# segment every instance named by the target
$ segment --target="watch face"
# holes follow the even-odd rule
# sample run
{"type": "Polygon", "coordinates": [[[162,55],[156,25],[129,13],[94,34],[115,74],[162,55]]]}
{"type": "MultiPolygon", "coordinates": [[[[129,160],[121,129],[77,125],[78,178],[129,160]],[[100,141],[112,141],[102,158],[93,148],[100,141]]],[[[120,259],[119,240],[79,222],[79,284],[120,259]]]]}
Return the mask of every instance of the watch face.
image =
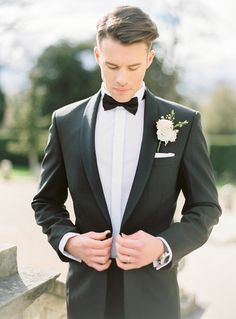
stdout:
{"type": "Polygon", "coordinates": [[[168,252],[164,252],[161,256],[159,260],[159,263],[162,265],[168,262],[170,255],[168,252]]]}

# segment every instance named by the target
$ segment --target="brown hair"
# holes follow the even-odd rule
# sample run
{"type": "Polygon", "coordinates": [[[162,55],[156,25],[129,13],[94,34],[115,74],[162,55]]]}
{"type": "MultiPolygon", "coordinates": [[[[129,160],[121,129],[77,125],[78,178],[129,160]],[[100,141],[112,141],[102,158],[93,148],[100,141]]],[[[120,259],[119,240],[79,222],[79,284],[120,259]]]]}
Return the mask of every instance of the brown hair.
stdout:
{"type": "Polygon", "coordinates": [[[148,14],[147,14],[137,7],[131,6],[119,6],[109,13],[100,19],[97,24],[97,43],[100,44],[103,39],[109,37],[113,39],[118,41],[123,44],[130,44],[134,43],[143,42],[147,45],[148,49],[150,49],[153,41],[159,36],[156,24],[152,21],[148,14]]]}

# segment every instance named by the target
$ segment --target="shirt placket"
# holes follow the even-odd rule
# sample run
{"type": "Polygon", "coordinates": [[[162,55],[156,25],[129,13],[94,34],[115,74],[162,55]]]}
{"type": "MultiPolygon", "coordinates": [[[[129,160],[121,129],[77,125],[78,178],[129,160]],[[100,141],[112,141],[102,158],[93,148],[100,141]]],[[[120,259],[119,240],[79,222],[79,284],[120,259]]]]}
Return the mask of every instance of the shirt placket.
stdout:
{"type": "Polygon", "coordinates": [[[126,115],[126,111],[121,107],[117,107],[115,111],[115,116],[114,131],[113,140],[112,163],[111,186],[111,218],[113,230],[113,240],[111,256],[114,257],[116,256],[115,239],[120,230],[120,228],[122,217],[122,189],[123,167],[123,161],[124,139],[125,125],[126,115]]]}

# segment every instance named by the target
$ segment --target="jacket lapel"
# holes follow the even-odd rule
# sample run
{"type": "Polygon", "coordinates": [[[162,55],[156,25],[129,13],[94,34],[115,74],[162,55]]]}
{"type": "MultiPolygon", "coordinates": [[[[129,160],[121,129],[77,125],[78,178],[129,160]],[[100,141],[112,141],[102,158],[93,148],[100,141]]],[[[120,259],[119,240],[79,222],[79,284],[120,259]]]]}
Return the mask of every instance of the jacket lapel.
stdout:
{"type": "Polygon", "coordinates": [[[95,147],[95,128],[97,113],[101,95],[100,92],[93,96],[89,101],[85,109],[83,116],[81,128],[81,136],[82,158],[88,180],[94,196],[101,211],[106,220],[111,228],[111,223],[108,210],[105,199],[99,175],[96,158],[95,147]]]}
{"type": "Polygon", "coordinates": [[[145,107],[143,136],[141,149],[137,168],[134,180],[123,217],[122,224],[123,226],[133,211],[136,205],[142,194],[147,181],[151,171],[157,146],[156,127],[155,123],[159,117],[159,110],[157,101],[150,91],[147,90],[146,93],[145,107]]]}

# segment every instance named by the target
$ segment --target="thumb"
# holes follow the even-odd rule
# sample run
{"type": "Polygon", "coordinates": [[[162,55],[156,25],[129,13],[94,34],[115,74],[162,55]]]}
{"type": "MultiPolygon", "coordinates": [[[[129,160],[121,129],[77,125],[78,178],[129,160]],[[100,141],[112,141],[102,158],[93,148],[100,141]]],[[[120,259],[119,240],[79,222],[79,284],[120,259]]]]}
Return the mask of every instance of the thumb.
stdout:
{"type": "Polygon", "coordinates": [[[124,238],[134,239],[138,239],[138,233],[137,232],[129,235],[127,235],[123,233],[120,235],[124,238]]]}
{"type": "Polygon", "coordinates": [[[109,230],[107,230],[103,232],[90,232],[89,235],[90,238],[96,240],[103,240],[109,238],[106,236],[112,232],[109,230]]]}

